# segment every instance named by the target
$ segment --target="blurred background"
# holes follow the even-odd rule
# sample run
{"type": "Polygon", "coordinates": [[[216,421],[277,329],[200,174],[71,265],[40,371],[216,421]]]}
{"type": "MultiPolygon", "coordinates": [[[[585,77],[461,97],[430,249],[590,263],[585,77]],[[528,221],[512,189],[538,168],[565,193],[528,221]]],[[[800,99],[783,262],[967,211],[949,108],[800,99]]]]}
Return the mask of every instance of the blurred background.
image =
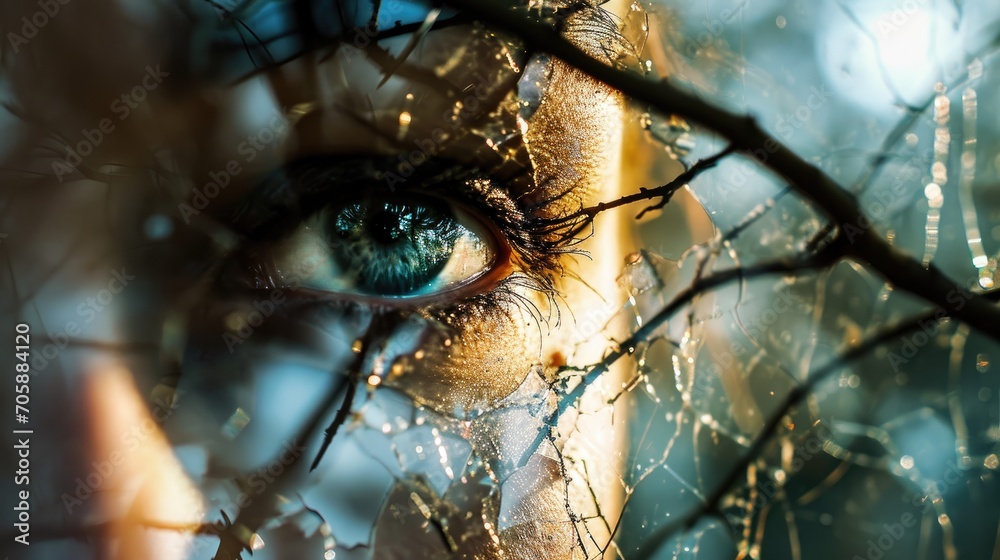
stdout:
{"type": "MultiPolygon", "coordinates": [[[[829,270],[736,282],[695,303],[688,318],[678,316],[635,367],[649,373],[647,391],[635,390],[634,463],[626,478],[635,488],[625,512],[622,541],[625,559],[651,537],[671,536],[653,558],[996,558],[1000,555],[997,468],[999,403],[995,342],[952,321],[937,323],[835,368],[788,416],[740,480],[742,487],[723,500],[722,512],[705,516],[689,531],[670,524],[699,507],[793,387],[836,358],[839,350],[924,308],[910,296],[898,292],[862,264],[843,261],[829,270]]],[[[904,1],[707,1],[648,4],[652,31],[645,53],[655,70],[719,107],[753,116],[763,128],[857,195],[867,216],[882,235],[923,263],[933,262],[957,282],[978,292],[992,290],[997,279],[998,221],[997,80],[998,10],[987,2],[904,1]]],[[[825,222],[823,217],[747,156],[730,158],[691,183],[691,193],[703,206],[716,233],[701,249],[684,254],[689,239],[669,229],[681,219],[698,232],[698,212],[646,218],[640,225],[644,247],[664,257],[655,270],[681,287],[691,280],[682,273],[704,260],[722,269],[800,252],[825,222]]],[[[654,115],[648,125],[650,136],[666,141],[665,159],[690,149],[681,159],[691,162],[723,149],[725,141],[694,130],[678,141],[678,126],[654,115]]],[[[639,287],[649,270],[631,270],[639,287]]]]}

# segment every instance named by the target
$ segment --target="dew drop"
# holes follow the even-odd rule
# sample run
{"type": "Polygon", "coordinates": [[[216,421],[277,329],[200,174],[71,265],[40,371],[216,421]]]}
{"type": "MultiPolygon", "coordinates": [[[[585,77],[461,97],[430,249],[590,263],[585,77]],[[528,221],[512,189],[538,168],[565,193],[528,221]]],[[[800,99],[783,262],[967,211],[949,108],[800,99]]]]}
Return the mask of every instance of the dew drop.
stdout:
{"type": "Polygon", "coordinates": [[[981,353],[977,355],[976,362],[976,368],[978,372],[984,373],[989,370],[990,364],[988,356],[981,353]]]}
{"type": "Polygon", "coordinates": [[[229,439],[235,439],[250,422],[250,418],[244,410],[238,407],[233,413],[222,427],[222,434],[229,439]]]}
{"type": "Polygon", "coordinates": [[[990,454],[985,458],[984,462],[984,466],[989,469],[994,470],[1000,467],[1000,458],[998,458],[997,454],[990,454]]]}
{"type": "Polygon", "coordinates": [[[975,57],[968,66],[968,77],[970,80],[977,79],[981,77],[983,73],[983,64],[981,60],[975,57]]]}
{"type": "Polygon", "coordinates": [[[250,547],[253,551],[257,551],[261,550],[265,547],[265,543],[258,533],[254,533],[251,538],[250,543],[250,547]]]}

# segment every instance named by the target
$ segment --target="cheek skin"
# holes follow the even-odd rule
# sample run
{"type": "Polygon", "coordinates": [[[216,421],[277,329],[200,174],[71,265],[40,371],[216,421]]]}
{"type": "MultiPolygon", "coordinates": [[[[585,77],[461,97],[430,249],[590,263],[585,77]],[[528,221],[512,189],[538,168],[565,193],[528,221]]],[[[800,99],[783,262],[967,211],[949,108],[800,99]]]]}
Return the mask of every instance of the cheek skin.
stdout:
{"type": "MultiPolygon", "coordinates": [[[[580,366],[597,362],[607,347],[607,336],[620,338],[622,334],[601,329],[620,304],[615,281],[622,264],[629,232],[627,223],[613,215],[599,217],[594,234],[581,245],[593,258],[564,262],[568,273],[581,276],[587,284],[565,277],[556,280],[563,298],[560,323],[542,324],[516,304],[503,300],[455,313],[453,345],[427,344],[423,365],[391,382],[420,402],[446,413],[487,407],[516,390],[532,367],[540,365],[551,382],[557,367],[565,361],[580,366]],[[595,320],[592,310],[612,310],[595,320]],[[584,332],[597,332],[591,340],[581,337],[584,332]],[[596,321],[596,328],[587,328],[583,321],[596,321]]],[[[598,519],[598,508],[613,528],[623,500],[617,480],[625,440],[624,425],[615,425],[609,408],[602,405],[623,377],[620,369],[614,368],[585,395],[580,408],[588,412],[560,424],[558,434],[571,434],[558,439],[565,457],[574,457],[561,470],[558,463],[539,452],[516,475],[531,483],[529,492],[503,490],[502,496],[524,521],[499,533],[503,548],[515,557],[572,558],[581,554],[566,507],[568,503],[579,519],[598,519]],[[576,466],[586,462],[586,474],[576,466]]],[[[550,216],[621,196],[619,174],[622,113],[621,100],[603,86],[557,63],[548,99],[533,116],[526,139],[539,182],[544,181],[553,191],[566,193],[556,204],[538,209],[550,216]]],[[[603,524],[578,521],[576,530],[589,533],[601,544],[611,539],[603,524]]],[[[549,310],[542,295],[519,291],[547,315],[549,310]]],[[[516,432],[524,427],[504,426],[504,432],[516,432]]],[[[497,443],[500,456],[505,454],[504,443],[497,443]]],[[[591,558],[597,549],[585,551],[591,558]]]]}
{"type": "MultiPolygon", "coordinates": [[[[537,143],[548,137],[565,138],[563,142],[532,152],[537,173],[561,184],[560,192],[571,191],[563,200],[562,213],[618,198],[623,194],[620,178],[623,111],[621,98],[602,85],[558,63],[551,79],[565,103],[543,106],[536,118],[540,119],[537,140],[530,131],[528,141],[537,143]]],[[[623,498],[618,474],[624,470],[626,431],[623,421],[616,423],[607,401],[624,379],[624,369],[614,367],[586,392],[578,407],[587,414],[569,415],[558,426],[568,482],[560,479],[560,494],[578,518],[577,529],[584,536],[588,532],[597,543],[607,543],[611,536],[605,527],[616,525],[623,498]],[[608,525],[598,522],[602,514],[608,525]]],[[[569,273],[581,277],[585,283],[566,276],[557,284],[566,301],[561,325],[546,338],[543,351],[545,370],[551,372],[565,359],[570,365],[583,366],[599,362],[609,347],[609,338],[622,340],[625,333],[604,328],[625,300],[616,284],[630,235],[629,224],[622,213],[611,212],[597,217],[592,235],[579,246],[592,258],[577,258],[566,264],[569,273]]],[[[599,551],[587,536],[582,540],[588,559],[599,555],[599,551]]],[[[538,497],[539,507],[556,507],[555,497],[538,497]]]]}
{"type": "Polygon", "coordinates": [[[447,415],[458,414],[491,408],[517,388],[533,366],[540,362],[540,329],[535,318],[525,309],[501,296],[485,298],[482,302],[458,306],[441,314],[438,319],[449,327],[452,333],[426,342],[422,347],[425,353],[410,373],[388,381],[387,385],[403,390],[421,404],[447,415]]]}

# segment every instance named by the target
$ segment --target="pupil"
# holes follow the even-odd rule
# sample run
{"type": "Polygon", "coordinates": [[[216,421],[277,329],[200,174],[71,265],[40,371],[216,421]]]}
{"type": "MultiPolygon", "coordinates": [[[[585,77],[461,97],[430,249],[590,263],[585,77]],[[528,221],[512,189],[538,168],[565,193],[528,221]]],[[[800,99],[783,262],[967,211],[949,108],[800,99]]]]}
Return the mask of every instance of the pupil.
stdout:
{"type": "Polygon", "coordinates": [[[391,244],[399,240],[404,234],[401,227],[401,223],[398,215],[385,210],[383,210],[372,216],[369,220],[368,227],[368,231],[374,241],[383,244],[391,244]]]}

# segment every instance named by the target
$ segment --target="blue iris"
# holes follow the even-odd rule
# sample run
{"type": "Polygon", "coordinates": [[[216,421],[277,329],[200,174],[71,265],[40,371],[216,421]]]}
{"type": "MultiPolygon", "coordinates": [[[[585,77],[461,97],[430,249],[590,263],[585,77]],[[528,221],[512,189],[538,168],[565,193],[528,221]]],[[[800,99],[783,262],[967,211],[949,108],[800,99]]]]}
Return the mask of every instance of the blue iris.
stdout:
{"type": "Polygon", "coordinates": [[[445,269],[463,229],[447,205],[426,201],[405,202],[380,200],[366,200],[347,204],[331,214],[327,226],[328,239],[334,259],[359,292],[373,295],[392,296],[412,295],[430,284],[445,269]]]}

